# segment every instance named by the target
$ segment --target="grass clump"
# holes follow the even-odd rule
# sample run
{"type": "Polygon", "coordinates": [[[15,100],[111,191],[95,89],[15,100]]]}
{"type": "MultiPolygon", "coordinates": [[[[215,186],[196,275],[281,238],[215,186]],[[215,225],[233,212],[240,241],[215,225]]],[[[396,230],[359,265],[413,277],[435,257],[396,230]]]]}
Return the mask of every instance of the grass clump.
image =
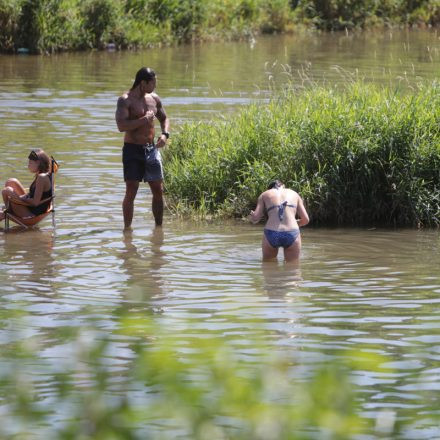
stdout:
{"type": "Polygon", "coordinates": [[[258,196],[272,179],[279,178],[303,196],[314,224],[432,226],[440,224],[440,84],[424,85],[408,95],[399,93],[394,89],[380,87],[357,82],[340,91],[335,87],[315,87],[298,93],[290,89],[267,105],[255,103],[229,119],[218,119],[210,123],[186,124],[175,138],[166,154],[168,199],[171,209],[180,214],[244,217],[254,207],[258,196]]]}

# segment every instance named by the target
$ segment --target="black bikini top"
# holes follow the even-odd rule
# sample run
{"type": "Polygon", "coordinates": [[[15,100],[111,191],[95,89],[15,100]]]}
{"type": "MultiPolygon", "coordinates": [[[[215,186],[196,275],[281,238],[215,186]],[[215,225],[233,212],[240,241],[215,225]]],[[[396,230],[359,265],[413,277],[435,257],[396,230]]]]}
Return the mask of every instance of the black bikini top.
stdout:
{"type": "MultiPolygon", "coordinates": [[[[41,199],[43,200],[52,197],[52,175],[50,174],[48,175],[51,182],[51,186],[50,190],[44,192],[43,191],[41,199]]],[[[34,196],[36,185],[36,178],[32,183],[29,189],[29,198],[33,198],[34,196]]]]}

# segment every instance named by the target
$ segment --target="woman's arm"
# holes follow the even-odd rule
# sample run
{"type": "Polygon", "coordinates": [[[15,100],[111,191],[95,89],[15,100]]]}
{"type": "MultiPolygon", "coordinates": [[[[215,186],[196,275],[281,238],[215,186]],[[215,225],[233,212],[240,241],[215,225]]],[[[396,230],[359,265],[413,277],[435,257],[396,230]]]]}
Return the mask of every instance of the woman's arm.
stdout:
{"type": "Polygon", "coordinates": [[[256,205],[255,211],[251,211],[248,217],[251,222],[255,224],[259,222],[259,221],[262,217],[264,213],[264,203],[262,195],[260,195],[257,202],[257,207],[256,205]]]}
{"type": "Polygon", "coordinates": [[[299,227],[304,226],[308,224],[309,222],[309,217],[304,205],[302,198],[298,195],[297,211],[297,215],[299,218],[297,221],[299,227]]]}
{"type": "Polygon", "coordinates": [[[32,206],[36,206],[40,205],[42,201],[42,197],[44,190],[44,189],[46,182],[50,182],[48,175],[38,175],[37,179],[36,179],[34,195],[32,198],[27,197],[21,200],[28,204],[26,205],[32,206]]]}

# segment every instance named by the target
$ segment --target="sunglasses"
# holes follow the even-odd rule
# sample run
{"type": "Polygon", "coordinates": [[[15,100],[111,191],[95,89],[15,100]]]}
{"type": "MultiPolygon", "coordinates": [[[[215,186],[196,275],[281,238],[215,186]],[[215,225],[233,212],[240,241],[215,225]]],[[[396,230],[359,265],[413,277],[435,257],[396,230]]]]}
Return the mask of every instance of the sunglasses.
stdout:
{"type": "Polygon", "coordinates": [[[38,155],[37,154],[34,150],[32,150],[28,157],[29,160],[38,161],[39,159],[38,155]]]}

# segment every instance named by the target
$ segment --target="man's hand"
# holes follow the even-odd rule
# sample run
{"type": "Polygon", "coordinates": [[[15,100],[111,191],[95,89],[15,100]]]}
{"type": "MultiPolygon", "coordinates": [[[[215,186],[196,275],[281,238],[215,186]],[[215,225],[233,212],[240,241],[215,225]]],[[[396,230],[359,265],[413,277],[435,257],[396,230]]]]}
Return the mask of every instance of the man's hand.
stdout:
{"type": "Polygon", "coordinates": [[[151,124],[153,121],[155,117],[154,111],[150,110],[149,110],[145,113],[146,114],[139,119],[142,119],[144,120],[148,123],[146,124],[151,124]]]}
{"type": "Polygon", "coordinates": [[[163,134],[161,134],[158,138],[157,143],[156,141],[156,146],[157,148],[161,148],[165,146],[166,145],[167,137],[163,134]]]}

